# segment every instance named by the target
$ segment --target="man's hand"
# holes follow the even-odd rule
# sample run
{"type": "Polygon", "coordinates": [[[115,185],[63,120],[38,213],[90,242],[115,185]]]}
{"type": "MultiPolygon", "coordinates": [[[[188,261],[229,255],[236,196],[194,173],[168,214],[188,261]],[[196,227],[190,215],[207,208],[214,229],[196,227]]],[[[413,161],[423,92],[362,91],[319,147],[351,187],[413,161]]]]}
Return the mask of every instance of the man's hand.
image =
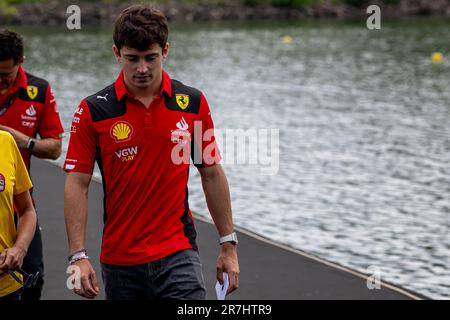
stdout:
{"type": "Polygon", "coordinates": [[[217,261],[217,279],[222,286],[223,284],[223,272],[228,273],[229,279],[229,287],[227,293],[227,295],[239,288],[239,266],[238,262],[236,245],[227,242],[221,245],[221,251],[217,261]]]}
{"type": "Polygon", "coordinates": [[[29,137],[26,135],[10,127],[2,125],[0,125],[0,130],[6,131],[10,133],[13,137],[19,149],[26,149],[28,143],[29,137]]]}
{"type": "Polygon", "coordinates": [[[15,270],[20,269],[23,263],[23,260],[26,254],[26,250],[25,249],[14,246],[14,247],[6,249],[0,254],[0,269],[2,272],[6,272],[9,270],[15,270]]]}
{"type": "Polygon", "coordinates": [[[81,288],[74,288],[74,292],[79,295],[86,298],[91,299],[95,298],[99,294],[99,290],[97,281],[96,274],[91,264],[88,259],[84,259],[77,261],[72,264],[80,268],[80,280],[81,288]]]}

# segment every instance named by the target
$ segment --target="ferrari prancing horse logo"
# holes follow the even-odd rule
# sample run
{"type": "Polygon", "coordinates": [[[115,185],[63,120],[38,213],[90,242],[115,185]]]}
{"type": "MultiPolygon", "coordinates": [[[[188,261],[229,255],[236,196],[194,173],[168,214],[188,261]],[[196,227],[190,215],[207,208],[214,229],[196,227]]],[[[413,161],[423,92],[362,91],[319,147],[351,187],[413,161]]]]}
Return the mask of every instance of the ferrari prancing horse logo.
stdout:
{"type": "Polygon", "coordinates": [[[190,100],[188,95],[182,94],[176,94],[176,101],[179,107],[183,110],[185,110],[189,105],[190,100]]]}
{"type": "Polygon", "coordinates": [[[27,86],[27,93],[30,99],[32,99],[32,100],[36,98],[38,93],[38,88],[35,86],[27,86]]]}

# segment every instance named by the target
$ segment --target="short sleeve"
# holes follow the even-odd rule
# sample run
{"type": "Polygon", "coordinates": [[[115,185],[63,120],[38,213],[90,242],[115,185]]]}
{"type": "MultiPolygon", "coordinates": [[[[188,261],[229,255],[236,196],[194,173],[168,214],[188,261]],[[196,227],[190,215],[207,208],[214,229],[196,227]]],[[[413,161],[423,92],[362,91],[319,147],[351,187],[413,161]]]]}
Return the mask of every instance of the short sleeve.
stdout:
{"type": "Polygon", "coordinates": [[[42,114],[41,114],[39,122],[39,135],[43,138],[49,138],[60,139],[64,136],[64,132],[59,115],[56,102],[52,91],[50,85],[48,85],[46,95],[45,105],[44,105],[42,114]]]}
{"type": "Polygon", "coordinates": [[[200,102],[199,119],[201,122],[201,129],[202,133],[200,135],[194,132],[193,147],[192,145],[193,150],[192,157],[195,166],[199,168],[212,166],[220,163],[221,159],[220,151],[217,144],[214,129],[214,123],[211,114],[210,108],[204,95],[202,94],[200,102]]]}
{"type": "Polygon", "coordinates": [[[32,188],[32,183],[29,174],[15,141],[11,138],[11,149],[13,154],[15,166],[15,182],[13,194],[18,195],[32,188]]]}
{"type": "Polygon", "coordinates": [[[74,115],[71,127],[71,132],[68,149],[64,166],[64,170],[67,172],[77,172],[89,174],[92,174],[94,166],[96,152],[98,144],[98,136],[96,131],[94,130],[90,114],[89,108],[85,101],[83,100],[77,109],[74,115]]]}

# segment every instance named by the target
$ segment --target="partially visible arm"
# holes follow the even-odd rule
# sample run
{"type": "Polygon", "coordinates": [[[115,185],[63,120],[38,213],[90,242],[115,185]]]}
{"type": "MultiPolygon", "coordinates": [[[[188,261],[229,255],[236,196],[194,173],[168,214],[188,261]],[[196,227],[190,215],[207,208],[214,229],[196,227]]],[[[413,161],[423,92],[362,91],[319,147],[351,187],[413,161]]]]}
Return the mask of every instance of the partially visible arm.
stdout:
{"type": "MultiPolygon", "coordinates": [[[[61,154],[61,140],[52,138],[36,139],[32,138],[35,140],[35,144],[31,154],[39,158],[50,159],[54,160],[58,159],[61,154]]],[[[13,136],[19,149],[26,149],[28,142],[31,137],[24,134],[19,131],[12,128],[6,126],[0,125],[0,129],[9,132],[13,136]]]]}
{"type": "MultiPolygon", "coordinates": [[[[85,248],[85,242],[86,228],[88,213],[88,190],[91,179],[91,175],[89,174],[74,172],[67,173],[65,188],[64,199],[64,210],[66,227],[69,244],[69,254],[85,248]]],[[[81,288],[75,288],[74,292],[79,295],[90,299],[94,298],[98,295],[99,291],[95,272],[89,260],[85,259],[74,262],[73,265],[80,267],[80,272],[81,288]]]]}
{"type": "Polygon", "coordinates": [[[16,241],[14,246],[18,247],[22,249],[26,252],[34,236],[36,225],[36,213],[32,201],[31,196],[29,191],[26,191],[18,195],[14,196],[14,201],[18,216],[17,237],[16,241]]]}
{"type": "MultiPolygon", "coordinates": [[[[233,232],[233,226],[230,195],[228,183],[221,164],[216,165],[199,169],[206,200],[208,208],[213,219],[220,236],[221,237],[233,232]]],[[[224,243],[221,247],[221,251],[216,265],[217,278],[222,285],[223,281],[223,272],[227,272],[229,276],[230,285],[227,293],[231,293],[239,287],[239,267],[236,246],[230,243],[224,243]]]]}
{"type": "Polygon", "coordinates": [[[17,237],[14,246],[3,251],[0,256],[0,268],[2,271],[15,270],[21,267],[29,246],[34,236],[36,225],[36,213],[32,203],[31,197],[28,190],[20,194],[14,196],[14,202],[18,216],[17,237]]]}
{"type": "Polygon", "coordinates": [[[74,252],[85,248],[85,236],[88,211],[88,190],[91,178],[91,175],[83,173],[71,172],[67,174],[66,179],[64,197],[64,207],[65,221],[69,244],[69,252],[74,252]]]}
{"type": "Polygon", "coordinates": [[[220,236],[224,236],[233,232],[233,225],[231,207],[231,202],[228,182],[222,167],[219,163],[210,167],[200,168],[198,169],[201,176],[202,184],[206,199],[208,208],[213,219],[220,236]]]}
{"type": "Polygon", "coordinates": [[[38,158],[49,159],[55,160],[59,158],[61,154],[61,140],[59,139],[49,138],[45,138],[43,139],[35,139],[35,145],[32,151],[32,154],[38,158]]]}

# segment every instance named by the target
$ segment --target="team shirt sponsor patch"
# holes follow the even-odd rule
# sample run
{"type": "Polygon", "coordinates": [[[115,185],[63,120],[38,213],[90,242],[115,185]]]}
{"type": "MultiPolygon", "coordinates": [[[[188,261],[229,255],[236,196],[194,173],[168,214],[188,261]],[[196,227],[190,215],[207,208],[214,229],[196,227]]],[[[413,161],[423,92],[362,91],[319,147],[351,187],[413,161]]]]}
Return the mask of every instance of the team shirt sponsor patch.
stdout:
{"type": "Polygon", "coordinates": [[[28,116],[32,117],[36,116],[37,112],[36,114],[36,110],[34,106],[35,105],[31,105],[25,112],[28,116]]]}
{"type": "Polygon", "coordinates": [[[35,86],[27,86],[27,93],[29,98],[33,100],[34,99],[37,97],[38,93],[38,88],[35,86]]]}
{"type": "Polygon", "coordinates": [[[21,123],[23,127],[27,127],[32,128],[36,125],[37,117],[36,118],[37,112],[34,106],[35,105],[32,105],[25,110],[25,114],[21,115],[22,122],[21,123]]]}
{"type": "Polygon", "coordinates": [[[191,135],[189,131],[188,132],[189,126],[183,116],[180,121],[176,123],[176,127],[179,129],[173,130],[171,132],[171,141],[176,144],[186,144],[191,141],[191,135]]]}
{"type": "Polygon", "coordinates": [[[75,169],[77,161],[76,159],[66,159],[65,169],[67,170],[71,170],[75,169]]]}
{"type": "Polygon", "coordinates": [[[138,146],[133,146],[135,147],[130,147],[119,150],[115,152],[115,154],[122,162],[126,162],[134,160],[134,159],[137,155],[138,151],[138,146]]]}
{"type": "Polygon", "coordinates": [[[188,95],[182,94],[176,94],[176,101],[178,106],[183,110],[185,110],[189,105],[190,99],[188,95]]]}
{"type": "Polygon", "coordinates": [[[115,141],[117,143],[127,141],[130,139],[133,132],[133,128],[132,127],[128,122],[121,121],[116,123],[111,127],[111,136],[115,141]]]}

